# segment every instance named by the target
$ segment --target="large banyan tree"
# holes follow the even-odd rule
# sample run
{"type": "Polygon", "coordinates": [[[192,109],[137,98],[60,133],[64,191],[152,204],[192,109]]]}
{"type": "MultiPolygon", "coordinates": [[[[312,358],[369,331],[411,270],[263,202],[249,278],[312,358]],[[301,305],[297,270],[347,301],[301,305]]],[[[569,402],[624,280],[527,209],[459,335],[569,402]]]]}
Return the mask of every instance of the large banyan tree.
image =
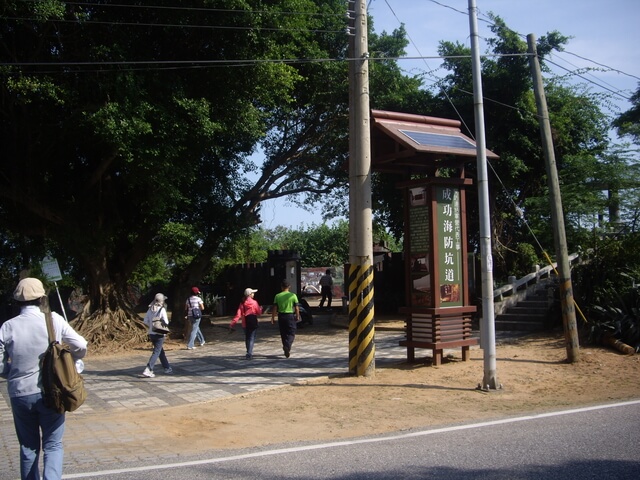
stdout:
{"type": "MultiPolygon", "coordinates": [[[[128,292],[128,283],[139,265],[159,248],[159,234],[168,223],[187,226],[194,236],[188,265],[173,271],[172,311],[181,314],[180,298],[207,272],[220,243],[259,222],[259,204],[266,199],[296,194],[319,195],[344,182],[348,94],[344,2],[340,0],[222,0],[137,2],[132,5],[109,1],[81,2],[7,0],[0,9],[0,155],[0,225],[17,238],[38,239],[57,256],[64,258],[63,272],[87,288],[89,301],[74,324],[95,347],[133,344],[146,337],[128,292]],[[260,165],[254,162],[257,149],[265,154],[260,165]]],[[[35,250],[25,264],[41,258],[35,250]]]]}

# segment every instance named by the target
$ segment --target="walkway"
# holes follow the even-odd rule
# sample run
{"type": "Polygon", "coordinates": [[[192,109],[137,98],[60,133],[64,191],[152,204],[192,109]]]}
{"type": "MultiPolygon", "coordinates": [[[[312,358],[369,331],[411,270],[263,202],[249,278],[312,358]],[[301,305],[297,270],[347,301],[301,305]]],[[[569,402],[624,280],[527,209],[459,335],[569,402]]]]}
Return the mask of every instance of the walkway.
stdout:
{"type": "MultiPolygon", "coordinates": [[[[89,394],[86,403],[76,412],[67,415],[65,439],[65,473],[92,471],[102,468],[113,468],[126,463],[147,462],[156,456],[157,446],[136,438],[136,442],[141,447],[135,451],[126,450],[119,444],[122,438],[135,438],[136,431],[124,431],[121,425],[99,421],[104,413],[176,406],[202,402],[348,372],[348,331],[329,326],[329,316],[315,316],[314,325],[299,329],[290,359],[284,359],[277,329],[264,316],[261,322],[253,360],[245,360],[244,337],[240,328],[232,335],[226,332],[227,318],[217,319],[212,326],[205,329],[206,346],[187,351],[183,345],[176,342],[169,343],[168,356],[174,371],[173,375],[165,375],[158,363],[155,368],[156,378],[148,379],[139,377],[150,354],[150,350],[142,350],[121,355],[86,359],[84,377],[89,394]]],[[[5,460],[0,473],[0,479],[19,478],[18,447],[4,380],[0,380],[0,453],[5,460]]],[[[402,331],[384,331],[376,330],[376,367],[404,361],[406,357],[406,349],[398,346],[398,341],[404,337],[402,331]]]]}

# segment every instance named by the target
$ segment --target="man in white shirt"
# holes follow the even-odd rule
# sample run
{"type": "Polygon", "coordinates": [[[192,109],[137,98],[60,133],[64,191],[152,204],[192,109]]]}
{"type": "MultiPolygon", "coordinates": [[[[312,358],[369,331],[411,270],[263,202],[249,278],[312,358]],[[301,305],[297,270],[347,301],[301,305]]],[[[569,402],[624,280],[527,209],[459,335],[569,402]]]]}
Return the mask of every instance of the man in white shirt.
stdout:
{"type": "MultiPolygon", "coordinates": [[[[21,308],[20,315],[6,321],[0,328],[0,376],[7,379],[8,394],[10,398],[16,432],[20,445],[20,466],[22,479],[40,478],[38,467],[41,445],[44,453],[44,479],[58,479],[62,477],[63,459],[63,448],[62,439],[64,431],[65,414],[60,414],[44,405],[40,368],[40,359],[50,345],[44,312],[40,310],[41,299],[46,296],[41,280],[34,278],[24,278],[18,284],[13,295],[21,308]]],[[[69,345],[73,359],[78,360],[85,356],[87,349],[87,342],[58,313],[52,312],[52,320],[56,341],[69,345]]]]}

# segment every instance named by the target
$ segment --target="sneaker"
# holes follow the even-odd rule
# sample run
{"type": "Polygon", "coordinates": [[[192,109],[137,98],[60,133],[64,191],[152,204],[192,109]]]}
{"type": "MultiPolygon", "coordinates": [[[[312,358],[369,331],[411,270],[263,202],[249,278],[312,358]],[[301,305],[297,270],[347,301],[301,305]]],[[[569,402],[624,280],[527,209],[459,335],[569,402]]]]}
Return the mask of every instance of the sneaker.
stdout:
{"type": "Polygon", "coordinates": [[[204,346],[206,343],[207,342],[203,341],[200,343],[200,346],[204,346]]]}
{"type": "Polygon", "coordinates": [[[187,346],[187,350],[194,350],[195,348],[195,346],[191,347],[187,346]]]}
{"type": "Polygon", "coordinates": [[[290,352],[289,350],[285,350],[284,353],[286,358],[289,358],[290,356],[290,352]]]}
{"type": "Polygon", "coordinates": [[[251,360],[253,358],[252,355],[248,354],[247,353],[245,358],[248,360],[251,360]]]}
{"type": "Polygon", "coordinates": [[[155,375],[147,366],[142,374],[142,377],[148,378],[152,378],[156,376],[155,375]]]}
{"type": "Polygon", "coordinates": [[[169,368],[165,368],[164,371],[165,374],[172,374],[173,372],[172,368],[170,366],[169,368]]]}

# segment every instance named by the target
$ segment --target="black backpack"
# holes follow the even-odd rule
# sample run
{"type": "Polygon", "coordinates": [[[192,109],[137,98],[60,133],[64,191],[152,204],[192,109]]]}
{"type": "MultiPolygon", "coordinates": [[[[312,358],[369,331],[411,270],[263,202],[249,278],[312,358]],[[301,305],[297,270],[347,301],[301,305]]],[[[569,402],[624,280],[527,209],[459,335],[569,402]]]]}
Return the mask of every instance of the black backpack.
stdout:
{"type": "Polygon", "coordinates": [[[49,345],[42,359],[41,366],[44,405],[60,413],[73,412],[83,404],[87,396],[82,375],[78,373],[69,346],[56,341],[52,321],[51,312],[45,313],[49,340],[49,345]]]}

